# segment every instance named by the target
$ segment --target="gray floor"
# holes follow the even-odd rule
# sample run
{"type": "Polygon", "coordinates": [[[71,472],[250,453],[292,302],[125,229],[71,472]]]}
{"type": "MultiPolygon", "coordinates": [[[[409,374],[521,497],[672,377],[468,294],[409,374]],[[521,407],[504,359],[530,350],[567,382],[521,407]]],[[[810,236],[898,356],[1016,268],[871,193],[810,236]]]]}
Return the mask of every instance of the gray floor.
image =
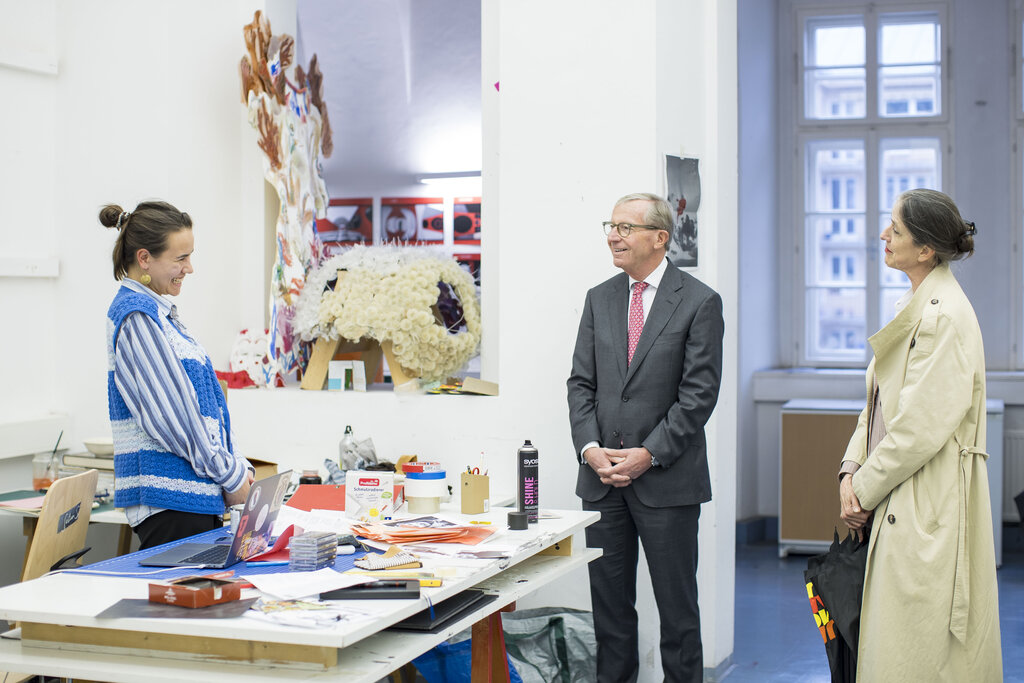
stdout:
{"type": "MultiPolygon", "coordinates": [[[[803,574],[808,557],[792,556],[780,560],[774,541],[737,546],[736,567],[736,600],[734,665],[723,679],[724,683],[762,683],[768,681],[786,683],[829,683],[830,679],[827,660],[820,635],[814,623],[804,585],[803,574]]],[[[1018,528],[1007,527],[1005,531],[1003,565],[998,571],[1004,681],[1024,682],[1024,549],[1018,528]]]]}

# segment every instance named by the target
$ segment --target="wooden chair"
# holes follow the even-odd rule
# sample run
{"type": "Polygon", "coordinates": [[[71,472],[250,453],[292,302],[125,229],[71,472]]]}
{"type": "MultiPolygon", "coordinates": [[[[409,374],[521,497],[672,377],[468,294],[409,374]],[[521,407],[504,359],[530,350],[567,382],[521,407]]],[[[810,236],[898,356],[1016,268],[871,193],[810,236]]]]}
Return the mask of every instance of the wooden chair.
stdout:
{"type": "Polygon", "coordinates": [[[21,580],[26,581],[39,577],[70,560],[77,559],[86,552],[85,543],[98,476],[96,469],[73,476],[57,479],[51,486],[46,495],[38,518],[34,520],[35,528],[28,545],[21,580]]]}
{"type": "MultiPolygon", "coordinates": [[[[96,469],[76,475],[55,480],[47,492],[38,518],[25,517],[28,540],[21,580],[26,581],[37,578],[71,560],[77,560],[89,550],[85,543],[98,477],[96,469]]],[[[27,681],[36,677],[25,674],[0,671],[0,680],[15,682],[27,681]]]]}

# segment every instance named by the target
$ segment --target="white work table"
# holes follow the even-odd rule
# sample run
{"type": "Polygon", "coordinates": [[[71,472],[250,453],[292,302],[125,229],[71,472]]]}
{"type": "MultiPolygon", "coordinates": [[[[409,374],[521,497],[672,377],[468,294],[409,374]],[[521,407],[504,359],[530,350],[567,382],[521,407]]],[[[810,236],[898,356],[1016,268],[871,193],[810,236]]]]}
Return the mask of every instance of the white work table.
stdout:
{"type": "MultiPolygon", "coordinates": [[[[94,616],[123,598],[146,599],[149,579],[112,577],[71,573],[54,575],[0,589],[0,618],[20,622],[23,640],[0,640],[0,670],[110,681],[176,682],[186,679],[193,681],[249,681],[254,680],[376,682],[462,629],[485,621],[493,624],[499,610],[601,555],[599,550],[572,547],[571,536],[599,518],[596,512],[552,511],[558,516],[531,524],[528,530],[506,533],[503,540],[515,539],[519,549],[509,558],[486,561],[460,570],[458,578],[446,578],[440,588],[423,588],[418,600],[351,601],[355,607],[372,604],[373,620],[342,622],[327,628],[299,628],[244,617],[225,619],[130,618],[98,619],[94,616]],[[440,601],[474,586],[499,597],[466,613],[437,633],[382,631],[389,626],[440,601]]],[[[504,524],[506,509],[496,509],[475,519],[490,519],[494,525],[504,524]]]]}

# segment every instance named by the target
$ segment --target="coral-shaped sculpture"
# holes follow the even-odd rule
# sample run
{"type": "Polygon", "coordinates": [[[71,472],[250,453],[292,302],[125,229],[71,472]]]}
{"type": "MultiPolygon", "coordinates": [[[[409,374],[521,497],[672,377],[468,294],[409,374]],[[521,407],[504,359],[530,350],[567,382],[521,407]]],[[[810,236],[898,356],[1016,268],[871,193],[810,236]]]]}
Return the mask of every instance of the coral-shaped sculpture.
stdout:
{"type": "Polygon", "coordinates": [[[256,11],[252,23],[243,28],[247,52],[239,66],[242,88],[242,101],[247,106],[249,122],[257,132],[258,144],[264,156],[264,176],[277,192],[281,204],[276,227],[276,259],[272,270],[270,310],[271,314],[270,354],[280,373],[289,374],[299,368],[309,350],[300,341],[293,324],[294,306],[305,285],[307,273],[322,260],[322,246],[314,228],[316,218],[325,216],[328,198],[322,175],[320,158],[330,156],[332,146],[323,95],[322,77],[314,54],[308,72],[296,66],[294,80],[288,80],[287,71],[293,61],[295,46],[292,36],[272,34],[270,24],[261,11],[256,11]]]}

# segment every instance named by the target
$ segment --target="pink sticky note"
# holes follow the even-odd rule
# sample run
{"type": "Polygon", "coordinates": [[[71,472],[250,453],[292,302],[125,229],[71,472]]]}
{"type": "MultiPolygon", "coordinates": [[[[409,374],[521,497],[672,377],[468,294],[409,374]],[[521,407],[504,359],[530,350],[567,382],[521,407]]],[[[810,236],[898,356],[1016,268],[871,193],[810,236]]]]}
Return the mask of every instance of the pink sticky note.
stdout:
{"type": "Polygon", "coordinates": [[[495,89],[500,92],[500,81],[496,82],[494,84],[495,89]]]}

